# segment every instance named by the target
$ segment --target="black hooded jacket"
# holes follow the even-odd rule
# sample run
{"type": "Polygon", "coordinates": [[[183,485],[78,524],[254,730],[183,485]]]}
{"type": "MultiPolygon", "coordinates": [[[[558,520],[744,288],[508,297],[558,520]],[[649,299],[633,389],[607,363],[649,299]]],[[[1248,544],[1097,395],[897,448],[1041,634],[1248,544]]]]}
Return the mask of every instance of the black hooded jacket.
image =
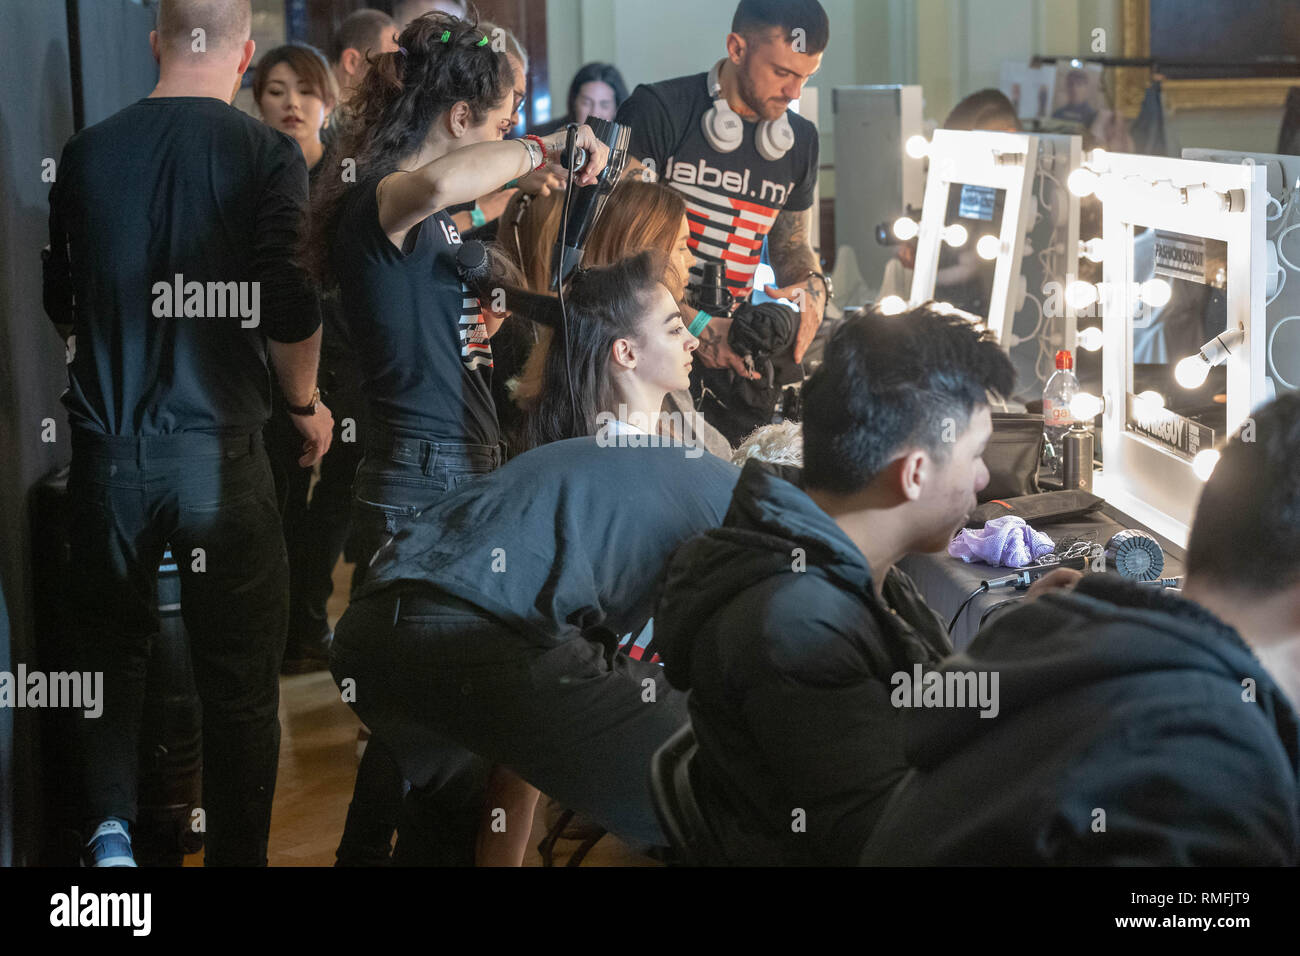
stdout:
{"type": "Polygon", "coordinates": [[[1106,575],[1086,577],[1073,592],[1052,592],[1007,613],[983,630],[965,653],[947,660],[942,671],[995,671],[999,676],[999,713],[989,720],[970,709],[913,709],[905,718],[908,760],[916,767],[879,823],[862,862],[889,865],[1181,864],[1208,865],[1295,864],[1300,861],[1300,754],[1297,750],[1297,717],[1289,702],[1236,631],[1188,599],[1106,575]]]}
{"type": "Polygon", "coordinates": [[[884,603],[876,595],[866,558],[841,529],[797,485],[800,472],[751,461],[744,467],[722,527],[688,541],[673,557],[656,615],[656,638],[670,683],[691,691],[690,710],[699,748],[693,779],[698,798],[720,844],[735,864],[854,863],[889,793],[905,771],[898,712],[889,702],[889,675],[919,663],[929,665],[950,651],[945,628],[901,571],[891,570],[883,582],[884,603]]]}

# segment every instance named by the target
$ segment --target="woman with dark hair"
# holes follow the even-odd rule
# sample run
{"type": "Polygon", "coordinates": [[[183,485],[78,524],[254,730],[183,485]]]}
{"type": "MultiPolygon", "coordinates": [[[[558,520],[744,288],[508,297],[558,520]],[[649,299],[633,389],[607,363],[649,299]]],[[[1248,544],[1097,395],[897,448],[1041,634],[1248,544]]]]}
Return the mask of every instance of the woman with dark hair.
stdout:
{"type": "Polygon", "coordinates": [[[536,135],[545,136],[567,127],[569,123],[584,124],[591,116],[613,122],[619,106],[629,97],[625,82],[619,70],[610,63],[593,62],[584,65],[573,78],[568,93],[566,114],[559,118],[538,126],[533,131],[536,135]]]}
{"type": "MultiPolygon", "coordinates": [[[[678,303],[683,301],[693,259],[688,243],[690,231],[683,194],[660,184],[625,179],[615,189],[587,241],[583,262],[590,266],[610,265],[644,250],[658,253],[666,264],[663,282],[678,303]]],[[[550,254],[558,229],[558,215],[563,196],[534,199],[522,217],[517,230],[501,235],[502,247],[524,273],[530,289],[540,292],[548,290],[550,254]]],[[[554,333],[546,326],[534,325],[536,345],[528,334],[527,323],[516,322],[515,331],[519,344],[515,367],[520,371],[510,390],[512,415],[520,418],[520,429],[527,423],[527,409],[535,408],[543,387],[544,367],[554,333]]],[[[663,411],[673,413],[667,421],[684,426],[684,439],[698,441],[710,452],[725,459],[731,455],[726,438],[696,413],[688,387],[671,391],[664,401],[663,411]]],[[[693,310],[683,307],[685,322],[698,321],[693,310]]],[[[532,440],[522,440],[519,447],[532,447],[532,440]]]]}
{"type": "MultiPolygon", "coordinates": [[[[648,434],[656,428],[666,394],[688,387],[693,353],[700,343],[687,329],[677,301],[665,282],[667,263],[662,256],[646,251],[613,267],[577,271],[566,291],[567,350],[561,335],[553,335],[545,354],[541,393],[526,422],[525,441],[529,448],[567,438],[598,434],[604,422],[612,435],[634,431],[648,434]]],[[[552,322],[558,323],[558,304],[552,322]]]]}
{"type": "MultiPolygon", "coordinates": [[[[404,521],[461,482],[498,466],[502,460],[499,429],[490,390],[492,359],[490,340],[504,317],[484,311],[456,272],[456,252],[462,241],[445,208],[487,194],[557,158],[565,137],[502,141],[516,123],[524,85],[523,65],[507,53],[494,53],[490,37],[473,22],[434,13],[417,18],[399,36],[399,51],[380,55],[350,103],[355,119],[335,152],[343,175],[330,177],[313,198],[310,232],[304,251],[313,272],[324,285],[337,283],[349,330],[356,346],[371,416],[356,480],[354,520],[365,562],[404,521]]],[[[609,153],[585,126],[577,138],[590,157],[575,179],[578,185],[593,184],[609,153]]]]}
{"type": "MultiPolygon", "coordinates": [[[[320,478],[310,496],[312,470],[300,467],[301,441],[279,389],[272,389],[272,416],[263,430],[276,488],[290,568],[290,608],[287,643],[281,669],[283,673],[302,673],[327,668],[330,636],[326,606],[333,587],[332,571],[347,536],[351,503],[351,484],[360,456],[345,424],[360,417],[359,381],[336,296],[321,297],[322,337],[318,383],[335,417],[334,443],[320,464],[320,478]]],[[[310,190],[316,192],[327,164],[323,162],[322,128],[337,104],[336,82],[323,55],[310,45],[293,43],[271,49],[260,58],[251,88],[263,122],[295,139],[308,166],[310,190]]]]}
{"type": "MultiPolygon", "coordinates": [[[[415,19],[399,34],[397,51],[373,56],[373,66],[349,102],[351,120],[327,160],[334,168],[313,197],[303,258],[322,287],[337,286],[348,329],[357,354],[370,415],[360,440],[365,451],[354,482],[353,532],[358,556],[357,587],[374,553],[417,514],[455,487],[502,464],[503,452],[490,386],[492,359],[490,340],[505,316],[486,311],[460,278],[455,259],[462,240],[446,208],[485,195],[559,158],[565,137],[503,141],[516,124],[525,86],[524,65],[507,51],[499,53],[471,10],[466,21],[435,12],[415,19]]],[[[401,792],[401,778],[367,771],[367,764],[394,767],[379,739],[370,739],[339,854],[340,862],[384,862],[395,821],[391,796],[401,792]]],[[[608,159],[608,149],[584,126],[576,136],[589,158],[574,180],[579,185],[593,185],[608,159]]]]}
{"type": "Polygon", "coordinates": [[[300,147],[309,171],[314,170],[324,154],[321,132],[338,99],[336,82],[323,55],[315,48],[306,44],[291,43],[274,48],[263,55],[257,66],[252,85],[253,96],[264,123],[290,136],[300,147]]]}

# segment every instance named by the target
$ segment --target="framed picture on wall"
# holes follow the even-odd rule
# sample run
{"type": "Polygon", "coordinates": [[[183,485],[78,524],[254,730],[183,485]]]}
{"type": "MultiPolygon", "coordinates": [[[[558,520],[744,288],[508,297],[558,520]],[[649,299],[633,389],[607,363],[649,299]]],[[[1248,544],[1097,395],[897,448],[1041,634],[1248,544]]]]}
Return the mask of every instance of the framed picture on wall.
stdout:
{"type": "MultiPolygon", "coordinates": [[[[1287,0],[1122,0],[1123,30],[1123,56],[1176,60],[1204,60],[1205,66],[1160,67],[1166,104],[1173,109],[1265,108],[1282,106],[1288,89],[1300,85],[1300,3],[1287,0]],[[1241,63],[1238,67],[1222,66],[1223,62],[1241,63]]],[[[1127,116],[1136,116],[1153,71],[1147,68],[1117,67],[1117,106],[1127,116]]]]}

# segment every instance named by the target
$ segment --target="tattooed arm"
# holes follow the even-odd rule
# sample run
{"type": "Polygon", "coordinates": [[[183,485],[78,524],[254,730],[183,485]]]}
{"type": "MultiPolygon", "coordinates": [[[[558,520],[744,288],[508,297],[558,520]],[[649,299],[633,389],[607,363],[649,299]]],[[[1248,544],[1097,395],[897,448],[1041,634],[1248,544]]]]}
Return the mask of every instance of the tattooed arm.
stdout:
{"type": "Polygon", "coordinates": [[[793,351],[795,362],[801,361],[822,320],[826,304],[826,289],[822,280],[808,274],[822,270],[810,242],[811,209],[798,212],[783,210],[777,215],[768,238],[770,259],[780,288],[767,287],[767,293],[775,297],[791,299],[800,306],[801,320],[793,351]]]}
{"type": "Polygon", "coordinates": [[[706,368],[729,369],[744,379],[756,379],[762,376],[757,371],[732,349],[729,343],[729,332],[733,320],[728,317],[715,317],[701,330],[698,337],[700,344],[696,352],[696,357],[706,368]]]}

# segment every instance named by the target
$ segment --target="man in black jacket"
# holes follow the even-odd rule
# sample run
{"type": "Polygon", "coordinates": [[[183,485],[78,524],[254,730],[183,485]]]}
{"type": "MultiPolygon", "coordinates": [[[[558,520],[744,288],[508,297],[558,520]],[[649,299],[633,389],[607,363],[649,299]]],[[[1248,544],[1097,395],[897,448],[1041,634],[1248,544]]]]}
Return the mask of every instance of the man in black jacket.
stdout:
{"type": "Polygon", "coordinates": [[[804,471],[747,463],[722,527],[689,541],[675,554],[656,615],[656,635],[670,683],[691,691],[689,708],[699,748],[693,776],[698,798],[729,863],[751,864],[854,862],[890,792],[905,771],[898,712],[890,703],[891,674],[934,664],[951,651],[945,627],[894,563],[910,552],[940,550],[962,524],[989,476],[980,456],[992,431],[986,392],[1010,393],[1015,377],[1005,353],[966,321],[921,307],[903,316],[862,315],[846,321],[830,340],[826,361],[805,387],[804,471]]]}
{"type": "Polygon", "coordinates": [[[1295,705],[1300,689],[1300,396],[1292,392],[1256,413],[1225,451],[1202,495],[1188,547],[1186,587],[1180,596],[1102,574],[1000,617],[942,671],[999,675],[1000,707],[997,718],[983,721],[967,709],[918,709],[905,716],[908,761],[915,767],[865,849],[864,863],[894,865],[1010,864],[1293,865],[1300,861],[1300,762],[1295,705]]]}

